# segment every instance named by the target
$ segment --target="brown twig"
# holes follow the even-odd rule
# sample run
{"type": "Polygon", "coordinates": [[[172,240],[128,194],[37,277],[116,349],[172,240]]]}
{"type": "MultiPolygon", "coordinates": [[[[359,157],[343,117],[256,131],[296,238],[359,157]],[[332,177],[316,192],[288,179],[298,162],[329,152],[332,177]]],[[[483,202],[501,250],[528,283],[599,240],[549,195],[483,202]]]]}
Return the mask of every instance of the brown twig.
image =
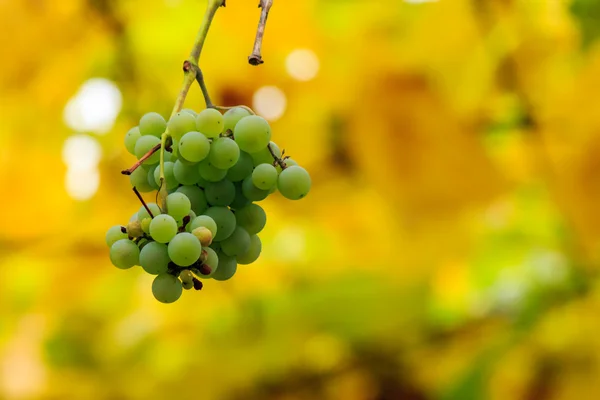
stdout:
{"type": "Polygon", "coordinates": [[[286,169],[288,167],[287,166],[283,159],[282,159],[275,154],[272,148],[270,142],[267,146],[268,149],[274,160],[274,163],[280,166],[282,170],[286,169]]]}
{"type": "Polygon", "coordinates": [[[262,9],[253,49],[252,54],[248,58],[249,63],[252,65],[259,65],[263,63],[261,53],[262,43],[268,15],[273,3],[273,0],[260,0],[259,7],[262,9]]]}
{"type": "Polygon", "coordinates": [[[136,187],[133,187],[133,190],[136,195],[146,210],[152,219],[154,216],[139,192],[136,187]]]}
{"type": "Polygon", "coordinates": [[[156,145],[149,151],[136,162],[133,166],[128,169],[123,170],[120,172],[124,175],[131,175],[137,168],[141,166],[143,162],[149,158],[161,148],[161,143],[160,143],[156,145]]]}

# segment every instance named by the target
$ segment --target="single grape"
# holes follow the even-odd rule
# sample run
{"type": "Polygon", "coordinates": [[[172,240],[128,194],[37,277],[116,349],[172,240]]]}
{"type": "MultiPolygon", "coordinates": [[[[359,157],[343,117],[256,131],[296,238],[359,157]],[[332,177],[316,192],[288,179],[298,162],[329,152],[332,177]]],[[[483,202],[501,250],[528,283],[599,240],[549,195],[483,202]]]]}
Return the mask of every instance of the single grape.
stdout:
{"type": "Polygon", "coordinates": [[[138,167],[129,177],[130,182],[131,186],[136,188],[139,192],[144,193],[150,192],[154,189],[149,183],[147,177],[147,171],[142,168],[138,167]]]}
{"type": "Polygon", "coordinates": [[[191,131],[196,131],[196,125],[195,116],[187,112],[180,111],[171,118],[167,124],[168,129],[171,136],[174,140],[179,140],[185,134],[191,131]]]}
{"type": "Polygon", "coordinates": [[[182,193],[187,196],[191,204],[191,208],[195,214],[199,215],[203,213],[208,207],[207,201],[203,190],[196,186],[181,186],[175,191],[182,193]]]}
{"type": "Polygon", "coordinates": [[[235,127],[240,120],[245,117],[246,117],[252,114],[244,108],[240,107],[235,107],[225,112],[223,116],[223,120],[224,124],[223,128],[223,132],[230,130],[233,132],[235,127]]]}
{"type": "Polygon", "coordinates": [[[140,264],[147,273],[155,275],[166,273],[168,269],[169,262],[171,261],[168,254],[167,245],[153,241],[147,244],[141,251],[139,257],[140,264]]]}
{"type": "Polygon", "coordinates": [[[168,214],[172,216],[176,220],[182,220],[191,210],[191,203],[187,196],[180,192],[176,192],[168,195],[166,200],[167,210],[168,214]]]}
{"type": "Polygon", "coordinates": [[[223,253],[217,253],[219,261],[219,266],[216,271],[212,274],[212,278],[219,281],[225,281],[233,277],[236,272],[237,268],[237,262],[235,257],[230,257],[223,253]]]}
{"type": "Polygon", "coordinates": [[[235,228],[236,224],[236,218],[232,211],[226,207],[214,206],[205,211],[205,215],[211,217],[215,222],[217,226],[217,231],[213,239],[215,241],[220,241],[225,239],[230,236],[233,232],[235,228]]]}
{"type": "Polygon", "coordinates": [[[310,176],[306,170],[299,166],[291,166],[283,170],[279,176],[277,183],[278,189],[284,197],[293,200],[301,199],[307,195],[311,187],[311,180],[310,176]]]}
{"type": "Polygon", "coordinates": [[[127,150],[130,154],[135,155],[135,146],[137,141],[141,136],[141,134],[139,129],[136,125],[136,127],[130,129],[126,134],[124,139],[124,143],[127,150]]]}
{"type": "Polygon", "coordinates": [[[159,187],[156,182],[154,177],[155,171],[159,166],[158,164],[150,167],[149,168],[147,172],[147,179],[148,183],[152,188],[153,190],[157,190],[160,188],[159,187]]]}
{"type": "MultiPolygon", "coordinates": [[[[157,145],[160,144],[160,139],[154,136],[149,135],[140,137],[136,142],[134,151],[136,156],[138,160],[140,159],[157,145]]],[[[143,162],[143,165],[148,166],[158,163],[160,160],[160,151],[156,151],[155,153],[143,162]]]]}
{"type": "Polygon", "coordinates": [[[123,239],[127,239],[129,235],[125,232],[121,232],[123,227],[119,225],[115,225],[108,229],[105,236],[105,240],[108,247],[110,247],[117,241],[123,239]]]}
{"type": "Polygon", "coordinates": [[[149,112],[143,116],[140,120],[139,127],[140,132],[142,136],[149,135],[159,138],[165,132],[167,124],[164,118],[159,114],[155,112],[149,112]]]}
{"type": "Polygon", "coordinates": [[[237,255],[246,253],[250,246],[250,236],[246,230],[242,227],[236,226],[235,230],[228,238],[221,241],[221,251],[227,255],[232,257],[237,255]]]}
{"type": "Polygon", "coordinates": [[[213,249],[214,251],[218,253],[221,252],[221,247],[220,242],[217,242],[213,241],[213,242],[209,247],[213,249]]]}
{"type": "Polygon", "coordinates": [[[139,263],[139,256],[140,252],[138,246],[133,242],[127,239],[121,239],[113,243],[110,249],[110,259],[113,265],[121,269],[126,269],[130,268],[139,263]]]}
{"type": "MultiPolygon", "coordinates": [[[[140,222],[144,220],[146,218],[151,218],[150,214],[148,212],[144,206],[141,206],[137,213],[137,218],[140,222]]],[[[155,203],[146,203],[146,204],[152,213],[155,217],[161,214],[161,210],[159,206],[155,203]]]]}
{"type": "Polygon", "coordinates": [[[201,253],[202,247],[199,240],[192,234],[187,232],[178,233],[168,244],[168,254],[171,260],[176,264],[183,267],[189,266],[195,263],[199,258],[201,253]]]}
{"type": "Polygon", "coordinates": [[[245,152],[241,151],[239,157],[235,165],[228,169],[226,177],[229,180],[233,182],[238,182],[243,180],[247,176],[252,174],[253,168],[253,161],[251,155],[245,152]]]}
{"type": "Polygon", "coordinates": [[[188,290],[192,289],[194,286],[193,281],[193,277],[192,273],[188,270],[184,270],[180,272],[179,278],[181,281],[183,289],[188,290]]]}
{"type": "Polygon", "coordinates": [[[176,180],[184,185],[193,185],[197,183],[200,177],[198,171],[197,167],[194,165],[185,165],[182,161],[178,159],[174,164],[173,172],[176,180]]]}
{"type": "Polygon", "coordinates": [[[235,127],[234,134],[235,140],[241,150],[251,153],[258,152],[266,148],[270,141],[271,135],[271,130],[267,121],[259,116],[253,115],[241,119],[235,127]]]}
{"type": "Polygon", "coordinates": [[[185,108],[187,109],[183,109],[180,111],[188,113],[194,116],[195,118],[197,115],[197,114],[194,110],[190,109],[189,109],[185,108]]]}
{"type": "Polygon", "coordinates": [[[189,232],[191,233],[199,240],[202,246],[209,246],[212,242],[213,235],[209,229],[205,227],[198,227],[189,232]]]}
{"type": "Polygon", "coordinates": [[[150,231],[149,230],[150,224],[152,220],[151,218],[144,218],[141,222],[141,227],[144,233],[149,234],[150,231]]]}
{"type": "Polygon", "coordinates": [[[260,232],[265,227],[267,218],[266,214],[262,207],[256,204],[250,204],[238,210],[237,209],[235,214],[236,218],[236,224],[244,228],[250,235],[254,235],[260,232]]]}
{"type": "Polygon", "coordinates": [[[240,149],[235,141],[225,137],[221,137],[213,140],[210,150],[209,157],[211,163],[217,168],[226,170],[234,166],[237,162],[240,156],[240,149]]]}
{"type": "Polygon", "coordinates": [[[254,170],[252,174],[252,181],[254,185],[259,189],[265,190],[269,190],[275,186],[277,182],[278,174],[277,170],[273,165],[269,164],[259,164],[254,170]]]}
{"type": "MultiPolygon", "coordinates": [[[[261,150],[257,152],[251,154],[253,161],[253,166],[257,166],[264,163],[273,165],[274,160],[273,156],[267,147],[266,147],[261,150]]],[[[282,154],[280,149],[275,142],[271,141],[269,145],[273,151],[274,154],[279,158],[281,158],[282,154]]]]}
{"type": "Polygon", "coordinates": [[[137,238],[143,236],[144,233],[142,229],[141,223],[139,220],[135,219],[135,220],[129,222],[126,228],[127,233],[129,237],[133,238],[137,238]]]}
{"type": "Polygon", "coordinates": [[[222,114],[216,109],[209,108],[204,110],[197,114],[196,121],[196,129],[207,137],[212,138],[218,137],[221,132],[223,132],[224,118],[222,114]]]}
{"type": "Polygon", "coordinates": [[[292,166],[297,166],[299,165],[295,160],[291,158],[288,158],[284,160],[284,161],[287,167],[292,166]]]}
{"type": "Polygon", "coordinates": [[[245,197],[252,201],[260,201],[265,199],[269,195],[269,191],[260,189],[255,186],[252,181],[252,176],[248,176],[243,180],[242,185],[242,192],[245,197]]]}
{"type": "Polygon", "coordinates": [[[245,253],[241,254],[236,257],[237,263],[244,265],[250,264],[256,261],[260,255],[262,248],[262,244],[260,238],[256,235],[250,235],[250,245],[248,249],[245,253]]]}
{"type": "MultiPolygon", "coordinates": [[[[172,190],[178,188],[179,183],[175,177],[174,172],[174,163],[168,161],[164,163],[164,170],[166,186],[167,190],[172,190]]],[[[154,178],[156,183],[160,188],[160,168],[156,168],[154,172],[154,178]]]]}
{"type": "Polygon", "coordinates": [[[150,234],[154,240],[160,243],[167,243],[171,241],[175,236],[177,234],[178,228],[176,220],[171,216],[167,214],[161,214],[154,217],[150,225],[150,234]]]}
{"type": "Polygon", "coordinates": [[[217,270],[218,268],[219,263],[219,259],[216,252],[212,248],[208,247],[203,247],[203,250],[207,252],[207,258],[204,264],[211,268],[211,273],[207,275],[202,274],[198,274],[203,278],[211,278],[217,270]]]}
{"type": "Polygon", "coordinates": [[[179,155],[188,161],[193,162],[197,162],[201,161],[207,157],[210,151],[211,146],[209,140],[201,133],[194,130],[183,135],[178,144],[179,155]]]}
{"type": "Polygon", "coordinates": [[[152,284],[152,292],[154,296],[159,302],[166,303],[172,303],[179,299],[181,295],[183,290],[182,285],[179,279],[174,276],[167,273],[163,273],[158,275],[157,275],[152,284]]]}
{"type": "Polygon", "coordinates": [[[234,199],[229,206],[231,208],[236,210],[242,208],[251,203],[251,201],[244,196],[241,182],[237,182],[234,184],[235,188],[235,195],[234,199]]]}
{"type": "Polygon", "coordinates": [[[198,164],[198,171],[201,178],[209,182],[217,182],[225,178],[226,174],[227,174],[227,170],[220,169],[216,167],[211,163],[209,159],[206,159],[198,164]]]}
{"type": "Polygon", "coordinates": [[[198,186],[202,189],[204,189],[208,183],[209,181],[206,180],[200,176],[198,182],[197,181],[197,186],[198,186]]]}
{"type": "Polygon", "coordinates": [[[204,227],[210,230],[213,237],[213,240],[216,235],[218,230],[217,225],[214,219],[207,215],[198,215],[189,225],[189,230],[190,232],[199,227],[204,227]]]}
{"type": "Polygon", "coordinates": [[[230,181],[226,179],[217,182],[210,182],[206,185],[205,190],[206,199],[210,205],[215,206],[228,206],[234,200],[235,196],[235,185],[230,181]]]}

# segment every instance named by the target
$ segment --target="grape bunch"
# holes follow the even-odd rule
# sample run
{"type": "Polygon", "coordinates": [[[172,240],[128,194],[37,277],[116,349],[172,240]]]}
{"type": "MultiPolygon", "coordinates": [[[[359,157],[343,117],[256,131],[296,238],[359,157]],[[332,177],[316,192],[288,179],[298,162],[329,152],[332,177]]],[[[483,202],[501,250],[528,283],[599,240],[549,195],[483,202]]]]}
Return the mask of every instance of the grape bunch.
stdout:
{"type": "Polygon", "coordinates": [[[271,129],[267,121],[244,107],[234,107],[223,113],[213,108],[208,108],[198,113],[185,109],[173,115],[168,122],[159,113],[151,112],[144,115],[138,125],[127,132],[124,141],[127,151],[138,158],[138,164],[122,172],[128,176],[135,192],[152,192],[166,189],[168,194],[162,205],[142,202],[139,211],[133,215],[126,226],[115,225],[106,232],[106,242],[110,249],[110,260],[117,268],[127,269],[139,264],[147,273],[156,275],[152,285],[152,292],[157,301],[170,304],[180,298],[183,289],[202,289],[202,279],[229,280],[236,272],[238,264],[246,265],[258,260],[262,247],[258,234],[266,225],[266,212],[257,203],[278,190],[286,199],[297,200],[306,196],[312,186],[309,174],[291,158],[284,156],[277,145],[271,141],[271,129]],[[161,151],[163,162],[164,179],[161,184],[161,151]],[[161,138],[166,133],[165,147],[161,149],[161,138]]]}

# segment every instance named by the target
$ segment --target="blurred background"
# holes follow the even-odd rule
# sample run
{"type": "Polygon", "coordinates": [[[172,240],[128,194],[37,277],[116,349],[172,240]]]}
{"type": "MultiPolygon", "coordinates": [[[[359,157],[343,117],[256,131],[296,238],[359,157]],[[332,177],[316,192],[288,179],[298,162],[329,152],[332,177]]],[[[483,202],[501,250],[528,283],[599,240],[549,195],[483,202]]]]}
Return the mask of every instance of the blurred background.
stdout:
{"type": "MultiPolygon", "coordinates": [[[[267,26],[261,67],[247,65],[259,16],[255,0],[231,0],[217,14],[200,61],[213,99],[219,105],[247,104],[272,122],[274,140],[313,174],[313,190],[305,200],[292,202],[275,195],[263,203],[268,215],[261,258],[226,283],[208,281],[201,292],[186,292],[175,305],[156,303],[150,289],[152,278],[137,267],[123,272],[110,265],[103,235],[109,226],[125,222],[140,206],[120,170],[135,162],[123,146],[123,135],[149,110],[169,115],[182,80],[181,63],[188,55],[207,0],[0,0],[0,45],[3,57],[0,69],[0,205],[0,399],[342,399],[346,400],[599,399],[600,391],[600,111],[600,2],[593,0],[275,0],[267,26]]],[[[185,107],[203,109],[200,91],[194,86],[185,107]]]]}

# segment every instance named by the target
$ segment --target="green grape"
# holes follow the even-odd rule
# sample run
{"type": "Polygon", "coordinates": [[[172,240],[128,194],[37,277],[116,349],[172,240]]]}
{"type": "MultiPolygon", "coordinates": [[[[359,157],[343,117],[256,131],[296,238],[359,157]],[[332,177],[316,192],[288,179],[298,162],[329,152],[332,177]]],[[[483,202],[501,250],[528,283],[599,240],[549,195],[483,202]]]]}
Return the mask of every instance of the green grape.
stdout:
{"type": "Polygon", "coordinates": [[[176,193],[169,194],[166,199],[167,212],[176,220],[182,220],[185,216],[189,214],[191,210],[191,203],[187,196],[180,192],[174,192],[176,193]]]}
{"type": "Polygon", "coordinates": [[[168,254],[167,245],[153,241],[147,244],[140,252],[139,259],[140,264],[147,273],[155,275],[166,273],[168,269],[169,262],[171,261],[168,254]]]}
{"type": "MultiPolygon", "coordinates": [[[[192,210],[190,210],[190,211],[187,215],[189,218],[188,224],[187,223],[186,227],[197,217],[196,213],[192,210]]],[[[183,220],[185,217],[184,215],[184,217],[178,220],[177,221],[179,226],[181,227],[183,224],[183,220]]],[[[176,191],[175,193],[177,193],[176,191]]]]}
{"type": "Polygon", "coordinates": [[[206,186],[209,182],[200,176],[198,181],[197,184],[202,189],[206,187],[206,186]]]}
{"type": "Polygon", "coordinates": [[[174,140],[179,140],[182,136],[188,132],[196,130],[196,124],[195,117],[190,113],[181,111],[176,114],[171,118],[167,124],[168,129],[171,136],[174,140]]]}
{"type": "Polygon", "coordinates": [[[209,247],[213,249],[215,252],[219,253],[221,250],[221,246],[219,242],[217,242],[213,241],[213,242],[209,247]]]}
{"type": "Polygon", "coordinates": [[[144,218],[141,222],[141,227],[144,233],[149,234],[150,231],[149,230],[150,224],[152,220],[151,218],[144,218]]]}
{"type": "Polygon", "coordinates": [[[243,180],[247,176],[252,174],[253,166],[253,161],[251,155],[245,152],[241,151],[239,157],[235,165],[228,169],[226,177],[229,180],[233,182],[238,182],[243,180]]]}
{"type": "Polygon", "coordinates": [[[310,176],[306,170],[299,166],[291,166],[283,170],[279,176],[277,184],[278,189],[284,197],[293,200],[301,199],[307,195],[311,187],[311,180],[310,176]]]}
{"type": "Polygon", "coordinates": [[[183,109],[180,111],[188,113],[194,116],[195,118],[197,115],[197,114],[194,110],[190,109],[189,109],[185,108],[187,109],[183,109]]]}
{"type": "Polygon", "coordinates": [[[175,236],[177,234],[178,228],[176,220],[172,216],[165,214],[161,214],[152,219],[150,225],[150,234],[154,240],[160,243],[167,243],[171,241],[175,236]]]}
{"type": "Polygon", "coordinates": [[[137,241],[137,245],[141,252],[142,249],[148,244],[152,242],[148,239],[144,238],[140,238],[138,242],[137,241]]]}
{"type": "Polygon", "coordinates": [[[248,176],[243,180],[242,185],[242,192],[245,197],[252,201],[260,201],[265,199],[269,195],[269,191],[260,189],[255,186],[252,181],[252,176],[248,176]]]}
{"type": "Polygon", "coordinates": [[[277,170],[273,165],[269,164],[259,164],[254,170],[252,174],[252,181],[255,186],[260,189],[265,190],[269,190],[275,186],[277,182],[278,174],[277,170]]]}
{"type": "Polygon", "coordinates": [[[236,257],[237,263],[244,265],[250,264],[256,261],[260,255],[262,248],[262,244],[260,238],[256,235],[250,235],[250,245],[248,249],[245,253],[241,254],[236,257]]]}
{"type": "Polygon", "coordinates": [[[194,165],[185,165],[181,160],[177,160],[174,164],[173,172],[176,180],[184,185],[193,185],[197,183],[200,177],[198,171],[197,167],[194,165]]]}
{"type": "Polygon", "coordinates": [[[147,174],[147,179],[148,183],[153,190],[157,190],[160,188],[159,187],[156,182],[154,177],[155,171],[159,167],[158,163],[157,165],[152,166],[148,169],[147,174]]]}
{"type": "Polygon", "coordinates": [[[259,116],[253,115],[241,119],[235,127],[234,134],[235,140],[241,150],[251,153],[258,152],[266,148],[270,141],[271,135],[271,130],[267,121],[263,118],[259,116]]]}
{"type": "Polygon", "coordinates": [[[236,224],[236,218],[232,211],[226,207],[214,206],[206,210],[204,214],[212,218],[215,222],[217,226],[217,231],[213,238],[214,241],[220,241],[225,239],[230,236],[233,232],[235,228],[236,224]]]}
{"type": "Polygon", "coordinates": [[[216,252],[212,248],[208,247],[203,247],[203,250],[207,252],[207,258],[204,264],[211,268],[211,273],[207,275],[205,275],[201,273],[198,275],[204,278],[211,278],[217,270],[218,269],[219,259],[216,252]]]}
{"type": "Polygon", "coordinates": [[[196,121],[196,129],[207,137],[212,138],[218,137],[221,132],[223,132],[224,118],[222,114],[216,109],[209,108],[204,110],[197,114],[196,121]]]}
{"type": "Polygon", "coordinates": [[[108,229],[105,236],[105,240],[108,247],[110,247],[117,241],[123,239],[127,239],[129,234],[122,232],[122,226],[118,225],[115,225],[108,229]]]}
{"type": "Polygon", "coordinates": [[[202,247],[199,240],[192,234],[187,232],[183,232],[178,234],[168,243],[168,255],[173,262],[179,266],[186,267],[191,265],[198,261],[201,253],[202,247]]]}
{"type": "Polygon", "coordinates": [[[126,134],[124,139],[124,143],[127,150],[130,154],[135,155],[135,146],[137,141],[141,136],[141,134],[139,129],[136,125],[136,127],[130,129],[126,134]]]}
{"type": "Polygon", "coordinates": [[[240,254],[247,252],[250,246],[250,236],[246,230],[242,227],[236,226],[234,232],[226,239],[221,242],[221,251],[225,254],[229,256],[236,256],[240,254]]]}
{"type": "MultiPolygon", "coordinates": [[[[160,139],[154,136],[141,136],[137,141],[135,145],[135,155],[139,161],[140,159],[154,147],[160,143],[160,139]]],[[[158,163],[160,160],[160,151],[156,151],[155,153],[143,162],[143,166],[149,166],[158,163]]]]}
{"type": "Polygon", "coordinates": [[[201,178],[209,182],[217,182],[225,178],[226,174],[227,174],[227,170],[220,169],[211,164],[210,159],[206,159],[198,164],[198,170],[201,178]]]}
{"type": "Polygon", "coordinates": [[[231,208],[236,210],[242,208],[251,203],[252,202],[243,195],[242,186],[241,182],[238,182],[234,184],[235,186],[235,195],[234,199],[229,206],[231,208]]]}
{"type": "Polygon", "coordinates": [[[212,278],[219,281],[225,281],[233,277],[237,269],[237,265],[236,258],[228,256],[223,253],[217,253],[219,261],[219,266],[216,271],[212,274],[212,278]]]}
{"type": "Polygon", "coordinates": [[[192,210],[195,214],[199,215],[203,213],[208,207],[207,201],[203,190],[196,186],[181,186],[175,191],[182,193],[187,196],[190,201],[192,210]]]}
{"type": "Polygon", "coordinates": [[[284,161],[287,167],[294,166],[298,166],[298,164],[295,160],[291,158],[288,158],[284,160],[284,161]]]}
{"type": "Polygon", "coordinates": [[[171,148],[172,148],[173,152],[168,154],[170,154],[171,155],[167,158],[165,155],[165,161],[170,161],[174,163],[177,161],[179,161],[179,159],[176,152],[177,147],[174,142],[171,148]]]}
{"type": "MultiPolygon", "coordinates": [[[[253,166],[257,166],[264,163],[273,165],[274,160],[273,156],[267,147],[266,147],[261,150],[257,152],[251,154],[253,161],[253,166]]],[[[269,145],[273,151],[274,154],[279,158],[281,158],[282,154],[278,146],[275,142],[271,141],[269,145]]]]}
{"type": "Polygon", "coordinates": [[[179,279],[181,280],[183,289],[188,290],[192,289],[194,286],[193,281],[193,277],[192,273],[188,270],[184,270],[180,272],[179,279]]]}
{"type": "Polygon", "coordinates": [[[235,214],[236,218],[236,224],[244,228],[250,235],[258,234],[265,227],[267,218],[266,214],[262,207],[256,204],[249,204],[247,206],[237,210],[235,214]]]}
{"type": "Polygon", "coordinates": [[[121,269],[126,269],[130,268],[139,263],[139,257],[140,251],[137,245],[133,242],[127,239],[121,239],[113,243],[110,249],[110,259],[113,265],[121,269]]]}
{"type": "Polygon", "coordinates": [[[142,136],[149,135],[159,138],[165,132],[167,124],[164,118],[159,114],[155,112],[149,112],[143,116],[140,120],[139,127],[140,132],[142,136]]]}
{"type": "MultiPolygon", "coordinates": [[[[174,163],[168,161],[164,163],[164,170],[166,186],[167,190],[172,190],[178,188],[179,183],[175,177],[174,172],[174,163]]],[[[157,168],[154,172],[154,178],[156,183],[160,188],[160,168],[157,168]]]]}
{"type": "Polygon", "coordinates": [[[225,179],[218,182],[211,182],[207,184],[205,188],[205,192],[206,198],[209,204],[213,206],[228,206],[234,200],[235,196],[235,185],[230,181],[225,179]]]}
{"type": "Polygon", "coordinates": [[[152,292],[154,296],[159,302],[166,303],[172,303],[179,299],[183,291],[182,285],[179,279],[174,276],[167,273],[164,273],[157,275],[152,284],[152,292]]]}
{"type": "Polygon", "coordinates": [[[189,225],[190,232],[199,227],[204,227],[210,230],[214,239],[217,233],[218,228],[216,223],[214,219],[207,215],[200,215],[193,219],[189,225]]]}
{"type": "Polygon", "coordinates": [[[235,107],[225,112],[223,116],[223,120],[224,124],[223,128],[223,132],[230,130],[233,132],[235,127],[240,120],[245,117],[246,117],[252,114],[244,108],[240,107],[235,107]]]}
{"type": "Polygon", "coordinates": [[[147,177],[147,171],[142,168],[137,168],[129,177],[130,183],[132,187],[136,187],[137,190],[142,193],[150,192],[154,189],[149,183],[147,177]]]}
{"type": "Polygon", "coordinates": [[[211,146],[209,140],[201,132],[192,131],[183,135],[183,137],[179,140],[178,147],[179,155],[189,162],[197,162],[201,161],[207,157],[210,151],[211,146]]]}
{"type": "Polygon", "coordinates": [[[237,162],[240,156],[240,149],[235,141],[225,137],[214,139],[210,148],[209,158],[211,163],[217,168],[226,170],[234,166],[237,162]]]}
{"type": "MultiPolygon", "coordinates": [[[[137,218],[140,222],[147,218],[152,218],[144,206],[141,206],[138,212],[137,213],[137,218]]],[[[149,203],[145,204],[147,205],[151,212],[155,217],[161,214],[161,210],[159,206],[155,203],[149,203]]]]}

